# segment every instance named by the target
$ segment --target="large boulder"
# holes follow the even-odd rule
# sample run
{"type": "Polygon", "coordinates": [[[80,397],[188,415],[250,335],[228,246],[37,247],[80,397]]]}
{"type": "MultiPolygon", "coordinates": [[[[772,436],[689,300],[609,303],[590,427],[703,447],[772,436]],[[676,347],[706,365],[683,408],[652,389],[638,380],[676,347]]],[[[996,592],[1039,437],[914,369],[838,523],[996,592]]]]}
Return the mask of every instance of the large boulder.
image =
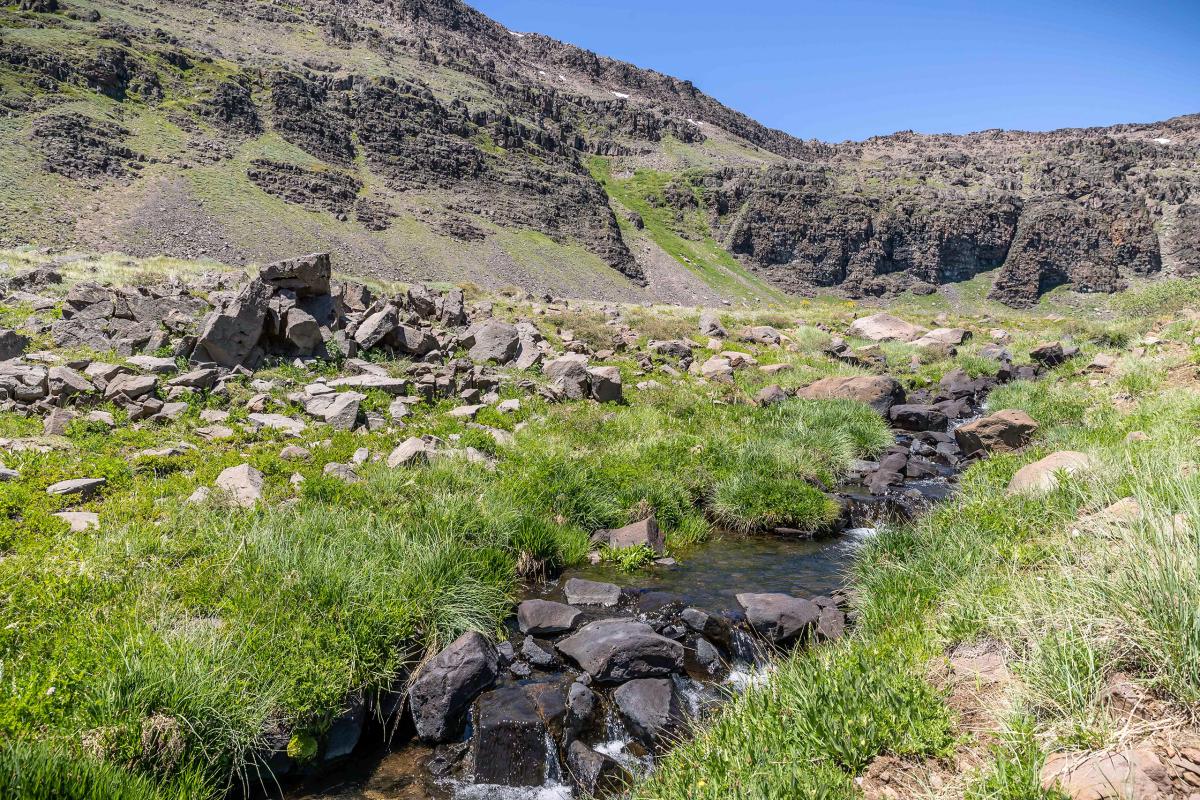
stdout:
{"type": "Polygon", "coordinates": [[[681,731],[685,722],[684,712],[673,681],[668,678],[634,679],[618,687],[613,693],[613,699],[620,714],[631,734],[648,749],[653,749],[681,731]]]}
{"type": "Polygon", "coordinates": [[[1007,409],[959,426],[954,432],[957,443],[967,456],[979,453],[1010,452],[1025,446],[1038,427],[1038,423],[1024,411],[1007,409]]]}
{"type": "Polygon", "coordinates": [[[388,343],[401,352],[417,357],[424,356],[438,349],[438,341],[430,330],[402,324],[393,329],[387,339],[388,343]]]}
{"type": "Polygon", "coordinates": [[[399,326],[399,310],[393,305],[389,304],[364,319],[358,326],[354,333],[354,341],[364,349],[368,349],[380,343],[383,339],[391,334],[399,326]]]}
{"type": "Polygon", "coordinates": [[[926,333],[926,329],[920,327],[887,313],[881,313],[858,319],[849,328],[849,335],[874,341],[895,341],[908,342],[916,340],[926,333]]]}
{"type": "Polygon", "coordinates": [[[208,315],[201,328],[192,357],[195,362],[211,362],[223,367],[231,368],[245,362],[262,338],[273,288],[259,280],[253,280],[230,302],[208,315]]]}
{"type": "Polygon", "coordinates": [[[972,338],[971,332],[963,328],[937,328],[925,334],[922,338],[939,342],[952,347],[964,344],[972,338]]]}
{"type": "Polygon", "coordinates": [[[1091,469],[1095,463],[1091,456],[1084,453],[1073,451],[1058,451],[1040,460],[1024,466],[1013,476],[1007,488],[1007,495],[1039,496],[1054,490],[1058,485],[1060,475],[1071,475],[1091,469]]]}
{"type": "Polygon", "coordinates": [[[11,329],[0,329],[0,361],[16,358],[24,354],[29,343],[29,339],[11,329]]]}
{"type": "Polygon", "coordinates": [[[846,399],[858,401],[866,404],[882,415],[886,417],[893,405],[903,403],[905,396],[903,388],[896,379],[886,376],[853,376],[851,377],[831,377],[822,379],[797,391],[797,397],[804,399],[846,399]]]}
{"type": "Polygon", "coordinates": [[[746,613],[747,620],[757,634],[777,645],[789,644],[801,640],[820,620],[820,608],[811,601],[779,593],[740,593],[736,599],[746,613]]]}
{"type": "Polygon", "coordinates": [[[432,659],[419,671],[408,693],[417,735],[427,742],[444,742],[456,738],[462,728],[467,710],[474,698],[493,684],[498,675],[498,655],[495,648],[489,640],[477,632],[467,632],[432,659]]]}
{"type": "Polygon", "coordinates": [[[292,290],[299,297],[330,295],[331,264],[329,253],[307,255],[274,263],[261,268],[259,278],[264,283],[276,289],[292,290]]]}
{"type": "Polygon", "coordinates": [[[496,319],[488,319],[472,327],[468,332],[469,349],[468,356],[476,362],[492,361],[503,366],[511,362],[518,354],[520,342],[520,334],[515,325],[496,319]]]}
{"type": "Polygon", "coordinates": [[[522,602],[518,607],[518,621],[521,632],[533,636],[548,636],[566,633],[574,629],[582,617],[582,611],[565,604],[538,599],[531,599],[522,602]]]}
{"type": "Polygon", "coordinates": [[[683,671],[684,645],[656,633],[648,624],[626,619],[607,619],[590,623],[572,636],[558,644],[559,651],[572,660],[599,682],[618,683],[638,678],[660,677],[683,671]]]}

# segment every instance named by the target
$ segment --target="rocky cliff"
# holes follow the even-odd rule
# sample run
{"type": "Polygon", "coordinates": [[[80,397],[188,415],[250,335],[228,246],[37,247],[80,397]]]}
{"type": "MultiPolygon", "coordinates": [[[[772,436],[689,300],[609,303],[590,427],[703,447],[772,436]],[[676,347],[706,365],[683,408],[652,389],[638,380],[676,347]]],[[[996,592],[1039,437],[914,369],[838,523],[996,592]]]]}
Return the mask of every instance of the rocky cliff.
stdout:
{"type": "Polygon", "coordinates": [[[290,2],[212,0],[136,3],[119,0],[26,0],[0,12],[0,213],[5,219],[0,244],[47,244],[238,261],[269,261],[283,251],[332,250],[358,273],[386,279],[431,279],[600,296],[692,300],[835,287],[855,297],[922,291],[996,269],[994,297],[1024,305],[1058,284],[1084,291],[1113,291],[1134,277],[1200,270],[1200,116],[1161,123],[1037,134],[992,131],[958,137],[902,134],[836,145],[800,141],[727,108],[689,83],[540,36],[510,31],[457,0],[301,0],[290,2]]]}

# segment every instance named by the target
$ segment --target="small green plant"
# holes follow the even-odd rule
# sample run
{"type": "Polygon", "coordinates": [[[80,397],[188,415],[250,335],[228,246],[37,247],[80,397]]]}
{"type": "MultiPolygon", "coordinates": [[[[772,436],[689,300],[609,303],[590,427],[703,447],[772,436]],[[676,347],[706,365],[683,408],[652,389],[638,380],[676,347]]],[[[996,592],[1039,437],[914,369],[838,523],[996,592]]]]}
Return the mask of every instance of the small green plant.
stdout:
{"type": "Polygon", "coordinates": [[[318,750],[318,740],[308,732],[297,732],[289,739],[286,750],[288,756],[299,764],[307,764],[317,757],[318,750]]]}
{"type": "Polygon", "coordinates": [[[601,557],[604,562],[616,565],[618,569],[624,572],[634,572],[649,566],[659,557],[652,548],[645,544],[622,548],[601,547],[601,557]]]}

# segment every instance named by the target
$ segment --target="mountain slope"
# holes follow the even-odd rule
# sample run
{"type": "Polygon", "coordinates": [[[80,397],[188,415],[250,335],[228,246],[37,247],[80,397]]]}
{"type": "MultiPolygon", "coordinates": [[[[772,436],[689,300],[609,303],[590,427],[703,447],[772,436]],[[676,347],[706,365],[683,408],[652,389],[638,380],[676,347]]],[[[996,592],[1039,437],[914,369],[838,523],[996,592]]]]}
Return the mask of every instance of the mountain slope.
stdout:
{"type": "Polygon", "coordinates": [[[1162,124],[1040,134],[983,133],[964,137],[895,136],[839,145],[799,141],[724,106],[689,83],[533,34],[512,32],[457,0],[357,0],[124,2],[120,0],[22,0],[19,10],[0,9],[0,210],[6,220],[0,244],[36,243],[244,262],[298,251],[331,250],[345,271],[387,279],[464,281],[584,296],[695,302],[837,286],[853,296],[924,290],[1000,267],[995,294],[1008,302],[1027,303],[1057,284],[1110,292],[1131,277],[1195,269],[1198,247],[1197,117],[1162,124]]]}

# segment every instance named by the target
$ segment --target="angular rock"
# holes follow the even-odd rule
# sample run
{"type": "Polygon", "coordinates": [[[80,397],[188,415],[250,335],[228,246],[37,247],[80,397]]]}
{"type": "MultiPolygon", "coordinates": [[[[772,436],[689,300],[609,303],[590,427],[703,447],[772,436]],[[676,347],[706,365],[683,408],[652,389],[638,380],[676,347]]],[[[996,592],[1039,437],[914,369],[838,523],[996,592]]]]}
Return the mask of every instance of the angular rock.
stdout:
{"type": "Polygon", "coordinates": [[[189,371],[168,381],[167,385],[171,387],[180,387],[198,389],[210,389],[214,387],[219,376],[219,370],[212,368],[202,368],[189,371]]]}
{"type": "Polygon", "coordinates": [[[362,348],[369,349],[373,347],[396,330],[399,324],[399,311],[394,305],[389,305],[381,310],[369,316],[361,322],[354,334],[354,339],[362,348]]]}
{"type": "Polygon", "coordinates": [[[658,634],[647,624],[626,619],[608,619],[592,622],[558,645],[559,651],[571,659],[598,681],[606,683],[618,683],[638,678],[665,676],[683,669],[684,650],[682,644],[658,634]]]}
{"type": "Polygon", "coordinates": [[[681,703],[672,680],[668,678],[647,678],[632,680],[618,687],[613,693],[613,698],[619,712],[631,734],[649,749],[654,749],[682,731],[685,719],[681,703]]]}
{"type": "Polygon", "coordinates": [[[565,356],[545,363],[542,367],[543,374],[557,385],[568,399],[575,400],[583,400],[590,396],[590,378],[585,359],[573,356],[565,356]]]}
{"type": "Polygon", "coordinates": [[[402,324],[395,328],[388,338],[388,342],[399,351],[406,354],[418,357],[426,356],[438,349],[438,340],[432,333],[425,329],[402,324]]]}
{"type": "Polygon", "coordinates": [[[591,538],[592,544],[603,544],[614,549],[623,549],[632,547],[645,546],[650,548],[660,555],[664,552],[665,544],[665,538],[660,529],[655,516],[653,514],[646,518],[617,529],[605,529],[596,532],[591,538]]]}
{"type": "Polygon", "coordinates": [[[732,382],[733,376],[733,366],[729,359],[717,356],[715,356],[706,360],[700,367],[700,373],[705,379],[721,382],[732,382]]]}
{"type": "Polygon", "coordinates": [[[291,346],[298,352],[307,354],[313,352],[323,341],[322,333],[320,325],[316,318],[306,310],[297,307],[290,309],[287,313],[284,337],[291,346]]]}
{"type": "Polygon", "coordinates": [[[326,408],[323,415],[325,422],[337,430],[352,430],[357,422],[360,406],[366,396],[356,392],[346,392],[335,395],[332,401],[326,408]]]}
{"type": "Polygon", "coordinates": [[[427,742],[443,742],[451,740],[461,731],[467,710],[474,698],[494,683],[499,674],[498,655],[490,640],[476,632],[467,632],[427,663],[416,675],[409,692],[412,713],[418,737],[427,742]]]}
{"type": "Polygon", "coordinates": [[[970,456],[979,453],[1008,452],[1017,450],[1025,446],[1039,426],[1035,420],[1022,410],[1006,409],[960,426],[954,431],[956,441],[964,454],[970,456]]]}
{"type": "Polygon", "coordinates": [[[179,370],[175,359],[145,355],[138,355],[126,359],[126,363],[138,370],[164,375],[173,374],[179,370]]]}
{"type": "Polygon", "coordinates": [[[472,743],[474,771],[473,778],[476,784],[531,787],[544,785],[548,770],[546,740],[548,736],[548,729],[533,700],[524,687],[517,686],[490,691],[481,696],[475,708],[472,743]]]}
{"type": "Polygon", "coordinates": [[[11,329],[0,329],[0,361],[10,360],[18,357],[24,354],[29,344],[29,338],[22,335],[11,329]]]}
{"type": "Polygon", "coordinates": [[[259,342],[263,334],[272,291],[271,287],[259,280],[252,280],[236,298],[206,318],[198,335],[192,358],[193,362],[210,362],[226,368],[231,368],[245,362],[259,342]]]}
{"type": "Polygon", "coordinates": [[[537,599],[522,601],[518,607],[517,616],[521,632],[533,636],[550,636],[569,632],[573,630],[583,616],[579,610],[565,604],[537,599]]]}
{"type": "Polygon", "coordinates": [[[1156,800],[1177,796],[1170,791],[1170,773],[1151,749],[1141,748],[1112,753],[1058,753],[1049,757],[1040,772],[1041,787],[1048,791],[1057,790],[1073,800],[1156,800]]]}
{"type": "Polygon", "coordinates": [[[745,612],[747,620],[757,634],[778,645],[790,644],[803,638],[819,622],[820,608],[810,601],[778,593],[743,593],[737,595],[737,600],[745,612]]]}
{"type": "Polygon", "coordinates": [[[69,425],[77,417],[76,413],[67,409],[56,408],[46,417],[43,423],[43,433],[47,436],[62,436],[66,434],[69,425]]]}
{"type": "Polygon", "coordinates": [[[1033,361],[1048,367],[1053,367],[1065,362],[1067,360],[1067,356],[1061,343],[1057,342],[1042,343],[1030,351],[1030,356],[1033,361]]]}
{"type": "Polygon", "coordinates": [[[496,319],[488,319],[471,328],[467,335],[473,343],[469,349],[468,357],[477,362],[492,361],[501,365],[507,364],[517,357],[521,337],[515,325],[496,319]]]}
{"type": "Polygon", "coordinates": [[[258,279],[276,289],[292,290],[299,297],[330,295],[331,264],[329,254],[322,253],[308,255],[278,262],[262,267],[258,279]]]}
{"type": "Polygon", "coordinates": [[[132,401],[151,394],[156,390],[158,383],[158,378],[151,375],[138,375],[126,373],[118,375],[110,381],[105,389],[104,395],[106,399],[111,399],[119,395],[123,395],[132,401]]]}
{"type": "Polygon", "coordinates": [[[945,431],[948,422],[947,415],[932,405],[903,404],[894,406],[890,409],[889,416],[893,424],[902,430],[915,431],[945,431]]]}
{"type": "Polygon", "coordinates": [[[93,512],[84,512],[74,511],[72,512],[59,512],[52,515],[62,520],[68,524],[72,532],[84,532],[91,529],[95,529],[99,528],[99,516],[93,512]]]}
{"type": "Polygon", "coordinates": [[[418,437],[410,437],[394,449],[388,457],[387,462],[388,467],[393,469],[403,466],[409,466],[427,462],[430,454],[430,449],[424,440],[418,437]]]}
{"type": "Polygon", "coordinates": [[[567,768],[573,784],[584,796],[601,798],[616,795],[622,792],[632,779],[620,762],[589,747],[580,740],[573,740],[567,751],[567,768]]]}
{"type": "Polygon", "coordinates": [[[73,396],[90,394],[96,392],[96,387],[85,377],[73,369],[63,366],[50,367],[48,374],[48,389],[50,397],[61,398],[68,398],[73,396]]]}
{"type": "Polygon", "coordinates": [[[761,389],[755,396],[754,401],[757,406],[764,407],[777,404],[788,400],[788,393],[776,384],[772,384],[761,389]]]}
{"type": "Polygon", "coordinates": [[[612,366],[603,366],[587,369],[592,399],[602,403],[619,403],[623,401],[622,378],[619,368],[612,366]]]}
{"type": "Polygon", "coordinates": [[[235,504],[244,507],[252,507],[262,499],[263,491],[264,477],[261,472],[248,464],[242,464],[237,466],[227,468],[220,473],[216,480],[216,485],[235,504]]]}
{"type": "Polygon", "coordinates": [[[740,337],[745,341],[769,345],[778,346],[782,340],[782,336],[779,331],[772,327],[768,326],[754,326],[744,329],[740,337]]]}

